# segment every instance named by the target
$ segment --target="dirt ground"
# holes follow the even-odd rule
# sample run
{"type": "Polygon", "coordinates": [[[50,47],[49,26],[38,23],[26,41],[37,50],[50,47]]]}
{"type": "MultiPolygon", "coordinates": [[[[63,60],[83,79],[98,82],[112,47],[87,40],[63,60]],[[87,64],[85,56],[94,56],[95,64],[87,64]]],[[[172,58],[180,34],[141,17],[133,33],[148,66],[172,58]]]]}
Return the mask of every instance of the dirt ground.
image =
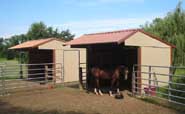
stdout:
{"type": "Polygon", "coordinates": [[[84,91],[80,91],[79,89],[75,89],[64,87],[66,88],[59,88],[47,90],[41,90],[26,92],[22,92],[16,93],[6,96],[0,97],[0,114],[182,114],[174,110],[153,104],[131,97],[126,93],[128,92],[123,92],[124,96],[124,99],[120,100],[118,100],[105,94],[102,96],[98,96],[92,93],[87,93],[84,91]]]}

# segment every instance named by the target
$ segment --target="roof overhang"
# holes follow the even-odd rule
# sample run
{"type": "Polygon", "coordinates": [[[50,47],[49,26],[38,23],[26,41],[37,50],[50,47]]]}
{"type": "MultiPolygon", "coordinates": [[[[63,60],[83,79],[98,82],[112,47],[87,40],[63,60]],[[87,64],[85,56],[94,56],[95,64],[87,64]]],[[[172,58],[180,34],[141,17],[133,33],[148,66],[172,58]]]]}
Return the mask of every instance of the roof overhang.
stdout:
{"type": "Polygon", "coordinates": [[[64,41],[59,39],[53,38],[49,38],[45,39],[33,40],[22,43],[9,48],[7,48],[11,50],[26,51],[34,49],[38,49],[38,47],[54,40],[55,40],[63,42],[66,42],[64,41]]]}

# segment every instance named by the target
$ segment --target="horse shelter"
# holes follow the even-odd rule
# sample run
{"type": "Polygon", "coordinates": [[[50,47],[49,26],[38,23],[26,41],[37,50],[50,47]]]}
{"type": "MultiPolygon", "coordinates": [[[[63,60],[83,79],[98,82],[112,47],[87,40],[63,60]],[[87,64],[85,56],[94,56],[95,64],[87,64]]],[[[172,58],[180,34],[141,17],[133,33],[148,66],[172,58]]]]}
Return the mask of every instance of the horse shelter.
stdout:
{"type": "MultiPolygon", "coordinates": [[[[175,46],[167,42],[140,29],[131,29],[129,30],[124,30],[108,32],[90,34],[86,34],[69,42],[65,42],[61,40],[55,38],[51,38],[38,40],[34,40],[23,43],[16,46],[11,47],[10,49],[14,49],[18,51],[27,51],[29,60],[27,64],[34,64],[53,63],[46,66],[41,66],[44,68],[55,69],[51,71],[52,73],[51,79],[53,79],[55,83],[67,82],[79,82],[83,87],[92,88],[94,83],[90,72],[89,72],[92,67],[96,66],[104,68],[111,68],[119,65],[123,65],[129,68],[129,76],[127,80],[122,79],[120,80],[122,89],[127,89],[131,90],[132,86],[132,77],[134,70],[134,65],[143,65],[166,66],[171,66],[172,60],[172,50],[175,46]],[[61,69],[60,72],[56,72],[56,69],[61,69]]],[[[145,83],[146,85],[136,84],[136,87],[145,88],[149,82],[148,80],[144,80],[144,78],[148,78],[148,74],[140,73],[143,72],[148,72],[148,70],[153,73],[157,72],[163,74],[169,74],[169,69],[157,68],[148,69],[147,67],[137,67],[138,72],[136,74],[137,79],[137,83],[145,83]]],[[[155,75],[152,80],[164,81],[168,82],[170,77],[163,77],[159,75],[155,75]]],[[[29,74],[37,73],[37,71],[33,71],[30,69],[42,68],[38,65],[33,66],[28,66],[29,74]]],[[[107,86],[109,82],[103,80],[102,83],[103,86],[107,86]]],[[[158,83],[158,86],[165,86],[165,83],[158,83]]],[[[45,70],[44,70],[42,75],[45,76],[45,70]]]]}
{"type": "MultiPolygon", "coordinates": [[[[95,66],[107,68],[105,67],[112,67],[118,65],[123,65],[129,68],[129,75],[128,80],[120,80],[121,82],[121,88],[123,88],[131,90],[132,86],[132,74],[134,65],[148,65],[167,66],[171,66],[172,60],[172,50],[175,46],[167,42],[140,29],[131,29],[129,30],[124,30],[108,32],[96,33],[90,34],[86,34],[80,37],[66,43],[68,46],[69,44],[71,48],[85,48],[87,51],[87,70],[88,68],[87,77],[87,83],[88,87],[93,87],[93,80],[90,72],[89,72],[91,68],[95,66]]],[[[141,72],[145,72],[149,70],[148,69],[143,67],[138,68],[137,68],[140,72],[136,73],[138,78],[137,81],[139,83],[144,83],[148,84],[147,80],[140,79],[143,78],[148,78],[148,74],[141,74],[141,72]]],[[[169,74],[169,69],[154,68],[153,67],[151,72],[154,72],[165,73],[169,74]]],[[[169,81],[168,77],[162,77],[158,75],[157,75],[155,79],[163,81],[169,81]]],[[[145,85],[138,84],[135,86],[140,86],[140,88],[144,88],[147,86],[145,85]]],[[[164,84],[159,82],[159,86],[163,86],[164,84]]],[[[107,84],[103,84],[103,86],[106,85],[107,84]]],[[[107,82],[103,82],[101,83],[105,83],[107,82]]]]}

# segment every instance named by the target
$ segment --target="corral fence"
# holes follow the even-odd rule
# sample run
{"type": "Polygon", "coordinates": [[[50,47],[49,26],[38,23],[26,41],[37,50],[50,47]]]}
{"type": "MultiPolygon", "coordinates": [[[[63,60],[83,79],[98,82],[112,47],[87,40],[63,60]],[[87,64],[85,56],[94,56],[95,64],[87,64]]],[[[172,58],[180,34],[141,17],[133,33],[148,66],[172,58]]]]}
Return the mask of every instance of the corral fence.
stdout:
{"type": "MultiPolygon", "coordinates": [[[[145,96],[149,97],[153,97],[169,101],[170,102],[178,104],[185,105],[185,67],[163,66],[140,65],[134,65],[133,67],[132,80],[132,91],[133,95],[145,96]]],[[[16,91],[23,90],[46,88],[51,88],[58,84],[64,84],[64,68],[62,64],[60,63],[51,63],[29,64],[12,64],[0,63],[0,95],[2,95],[16,91]]],[[[82,71],[84,70],[80,66],[79,79],[81,85],[85,85],[86,83],[86,79],[84,79],[83,74],[87,72],[82,71]]]]}
{"type": "Polygon", "coordinates": [[[22,90],[26,89],[24,90],[39,88],[52,88],[56,83],[58,80],[58,83],[62,83],[63,79],[62,78],[63,68],[62,64],[58,63],[50,63],[32,64],[11,64],[1,63],[0,66],[0,95],[2,95],[16,91],[22,90]]]}
{"type": "Polygon", "coordinates": [[[185,106],[185,67],[181,67],[169,66],[171,67],[163,66],[159,66],[141,65],[135,65],[133,66],[132,85],[132,91],[133,95],[152,97],[158,98],[161,99],[168,101],[172,103],[180,104],[185,106]]]}

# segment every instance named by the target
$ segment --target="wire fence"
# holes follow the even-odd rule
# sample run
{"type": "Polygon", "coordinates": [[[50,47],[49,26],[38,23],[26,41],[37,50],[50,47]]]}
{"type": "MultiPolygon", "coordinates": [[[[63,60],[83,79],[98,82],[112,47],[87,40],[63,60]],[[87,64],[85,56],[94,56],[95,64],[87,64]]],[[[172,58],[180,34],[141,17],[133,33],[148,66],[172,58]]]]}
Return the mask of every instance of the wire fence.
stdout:
{"type": "Polygon", "coordinates": [[[39,88],[44,87],[42,88],[49,87],[53,87],[56,83],[57,82],[62,83],[63,79],[63,74],[62,76],[63,68],[62,64],[58,63],[49,63],[31,64],[5,64],[1,63],[0,66],[0,95],[3,95],[14,91],[26,89],[39,88]]]}
{"type": "Polygon", "coordinates": [[[153,97],[165,100],[167,100],[170,102],[178,104],[183,105],[185,106],[185,67],[181,67],[169,66],[171,67],[165,66],[159,66],[141,65],[135,65],[133,66],[132,85],[132,91],[134,95],[145,96],[153,97]]]}

